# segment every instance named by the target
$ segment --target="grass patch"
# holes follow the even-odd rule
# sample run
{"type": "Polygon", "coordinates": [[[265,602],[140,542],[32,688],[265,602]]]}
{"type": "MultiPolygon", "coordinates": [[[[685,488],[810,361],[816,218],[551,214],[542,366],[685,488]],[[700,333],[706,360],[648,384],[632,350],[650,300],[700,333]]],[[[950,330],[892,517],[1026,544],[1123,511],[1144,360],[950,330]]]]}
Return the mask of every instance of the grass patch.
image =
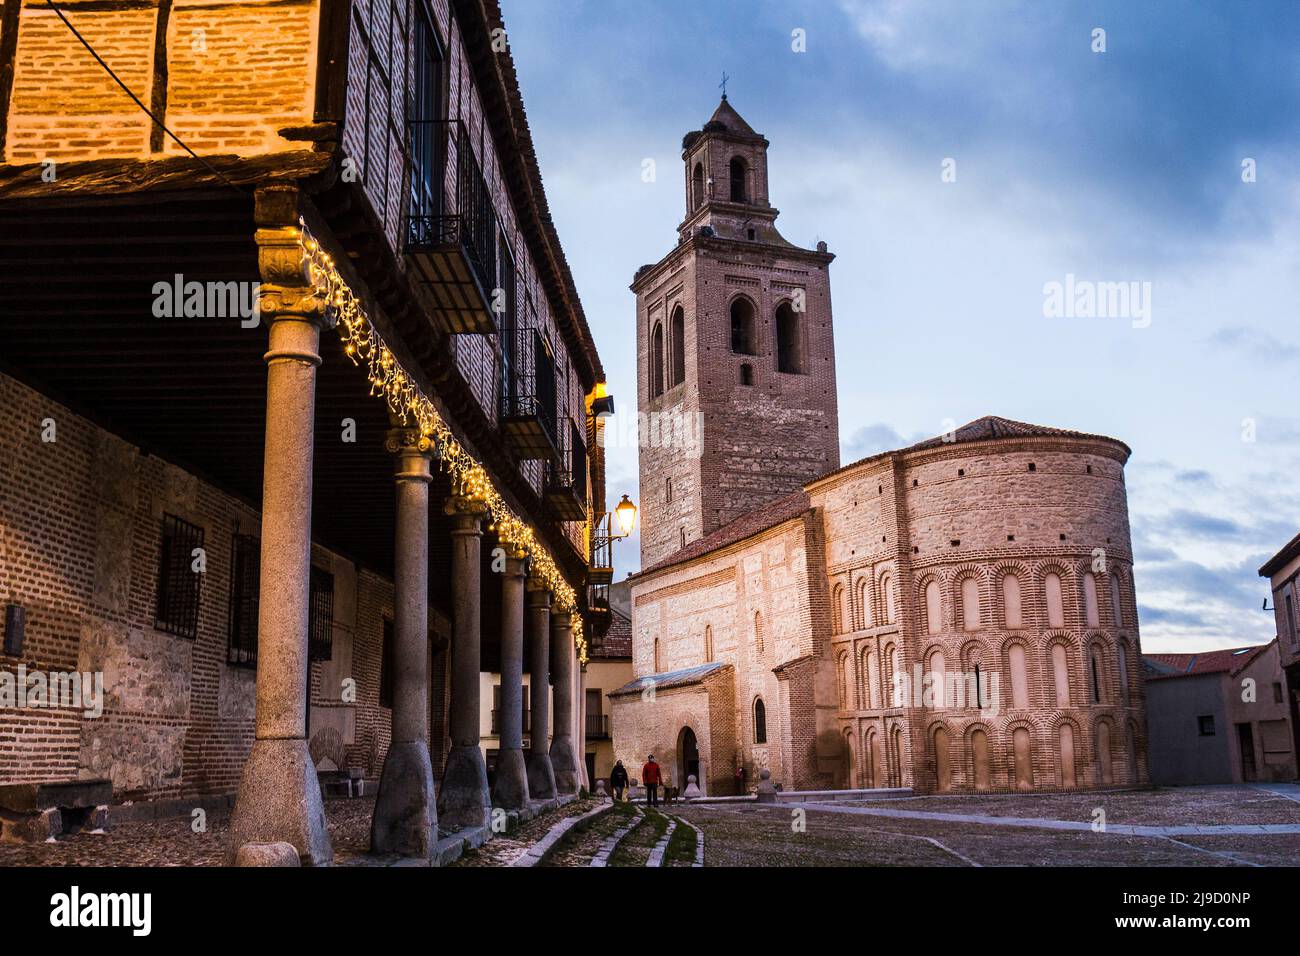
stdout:
{"type": "Polygon", "coordinates": [[[640,824],[624,838],[609,859],[609,866],[644,866],[652,849],[667,829],[668,821],[663,815],[653,808],[647,808],[640,824]]]}
{"type": "Polygon", "coordinates": [[[665,865],[694,865],[697,838],[694,830],[679,820],[666,848],[664,858],[665,865]]]}

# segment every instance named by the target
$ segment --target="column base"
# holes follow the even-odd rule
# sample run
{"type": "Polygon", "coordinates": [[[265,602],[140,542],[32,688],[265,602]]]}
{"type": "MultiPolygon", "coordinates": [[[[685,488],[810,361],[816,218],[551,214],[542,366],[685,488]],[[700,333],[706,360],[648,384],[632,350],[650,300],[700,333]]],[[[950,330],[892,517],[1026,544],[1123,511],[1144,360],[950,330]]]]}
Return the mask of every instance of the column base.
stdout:
{"type": "Polygon", "coordinates": [[[567,735],[553,737],[550,750],[550,760],[553,770],[556,787],[559,794],[577,794],[581,784],[581,777],[575,754],[572,737],[567,735]]]}
{"type": "Polygon", "coordinates": [[[231,819],[226,864],[233,865],[240,848],[246,844],[286,843],[292,845],[304,866],[324,866],[333,864],[332,847],[327,829],[320,786],[305,739],[256,739],[246,761],[231,819]]]}
{"type": "Polygon", "coordinates": [[[423,740],[390,744],[384,763],[371,826],[371,851],[375,853],[395,853],[403,856],[429,859],[437,842],[437,821],[436,800],[428,746],[423,740]]]}
{"type": "Polygon", "coordinates": [[[530,796],[535,800],[547,800],[555,798],[558,794],[556,777],[549,754],[542,752],[530,751],[526,756],[527,779],[530,796]]]}
{"type": "Polygon", "coordinates": [[[448,755],[438,801],[438,816],[444,826],[464,828],[473,827],[485,827],[490,825],[491,804],[484,758],[478,745],[454,745],[448,755]]]}
{"type": "Polygon", "coordinates": [[[499,750],[492,796],[492,806],[510,810],[522,810],[528,807],[530,796],[525,758],[522,749],[512,748],[499,750]]]}

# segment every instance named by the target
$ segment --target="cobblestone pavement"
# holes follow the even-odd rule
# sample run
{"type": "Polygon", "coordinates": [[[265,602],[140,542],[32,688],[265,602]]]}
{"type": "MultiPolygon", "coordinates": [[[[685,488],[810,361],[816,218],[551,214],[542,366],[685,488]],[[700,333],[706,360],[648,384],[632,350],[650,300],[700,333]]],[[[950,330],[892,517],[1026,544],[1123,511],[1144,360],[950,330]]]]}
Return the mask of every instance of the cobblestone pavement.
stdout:
{"type": "Polygon", "coordinates": [[[695,805],[677,812],[701,828],[706,836],[706,865],[946,865],[969,866],[1013,865],[1294,866],[1300,864],[1300,834],[1263,832],[1180,835],[1131,835],[1115,831],[1112,826],[1269,825],[1294,826],[1296,805],[1284,795],[1251,787],[1208,787],[1146,792],[929,797],[861,803],[868,808],[926,810],[926,819],[862,815],[847,806],[833,808],[744,805],[695,805]],[[1032,817],[1091,823],[1093,807],[1104,807],[1109,831],[1042,829],[1009,825],[986,826],[969,817],[1032,817]]]}
{"type": "Polygon", "coordinates": [[[466,854],[451,866],[509,866],[559,822],[568,817],[581,815],[595,808],[601,801],[590,797],[575,801],[561,808],[547,812],[526,822],[513,832],[496,836],[481,847],[466,854]]]}

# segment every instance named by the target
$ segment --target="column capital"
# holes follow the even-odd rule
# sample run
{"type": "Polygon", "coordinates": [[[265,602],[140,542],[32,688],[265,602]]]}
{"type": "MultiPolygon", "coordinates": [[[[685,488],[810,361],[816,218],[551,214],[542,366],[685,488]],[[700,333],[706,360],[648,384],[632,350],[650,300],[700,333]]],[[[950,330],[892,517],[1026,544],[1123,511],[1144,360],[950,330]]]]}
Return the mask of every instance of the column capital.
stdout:
{"type": "Polygon", "coordinates": [[[386,433],[385,448],[387,452],[395,456],[395,479],[400,480],[410,480],[428,483],[432,480],[431,460],[434,448],[433,440],[422,434],[418,428],[399,426],[395,426],[386,433]]]}
{"type": "Polygon", "coordinates": [[[456,519],[458,530],[467,530],[482,531],[479,523],[490,512],[484,499],[461,494],[451,494],[444,503],[444,513],[456,519]]]}
{"type": "Polygon", "coordinates": [[[529,574],[527,580],[528,601],[530,605],[550,607],[552,594],[544,580],[533,574],[529,574]]]}
{"type": "Polygon", "coordinates": [[[260,316],[269,322],[289,320],[313,323],[323,329],[333,328],[337,323],[337,313],[328,299],[312,286],[304,285],[286,285],[274,283],[261,283],[258,288],[258,308],[260,316]]]}
{"type": "Polygon", "coordinates": [[[572,625],[573,612],[565,610],[552,610],[552,619],[556,627],[562,629],[570,629],[572,625]]]}

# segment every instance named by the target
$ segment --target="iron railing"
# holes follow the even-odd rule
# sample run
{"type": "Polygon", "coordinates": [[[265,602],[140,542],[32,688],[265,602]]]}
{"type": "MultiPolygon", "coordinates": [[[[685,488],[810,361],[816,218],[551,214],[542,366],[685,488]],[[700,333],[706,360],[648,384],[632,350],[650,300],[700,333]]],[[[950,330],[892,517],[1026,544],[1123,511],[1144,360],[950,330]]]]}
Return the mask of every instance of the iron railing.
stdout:
{"type": "Polygon", "coordinates": [[[523,419],[534,421],[544,434],[552,449],[557,449],[557,391],[555,359],[551,348],[539,330],[532,328],[508,328],[502,330],[503,349],[509,356],[509,363],[503,366],[501,401],[501,417],[503,421],[523,419]]]}
{"type": "Polygon", "coordinates": [[[603,714],[594,714],[588,713],[586,717],[586,738],[591,739],[605,739],[610,736],[609,727],[609,715],[603,714]]]}
{"type": "Polygon", "coordinates": [[[489,297],[497,284],[497,217],[491,194],[463,123],[459,120],[413,120],[409,122],[412,161],[411,184],[411,206],[407,219],[407,251],[416,252],[437,247],[460,246],[484,294],[489,297]]]}

